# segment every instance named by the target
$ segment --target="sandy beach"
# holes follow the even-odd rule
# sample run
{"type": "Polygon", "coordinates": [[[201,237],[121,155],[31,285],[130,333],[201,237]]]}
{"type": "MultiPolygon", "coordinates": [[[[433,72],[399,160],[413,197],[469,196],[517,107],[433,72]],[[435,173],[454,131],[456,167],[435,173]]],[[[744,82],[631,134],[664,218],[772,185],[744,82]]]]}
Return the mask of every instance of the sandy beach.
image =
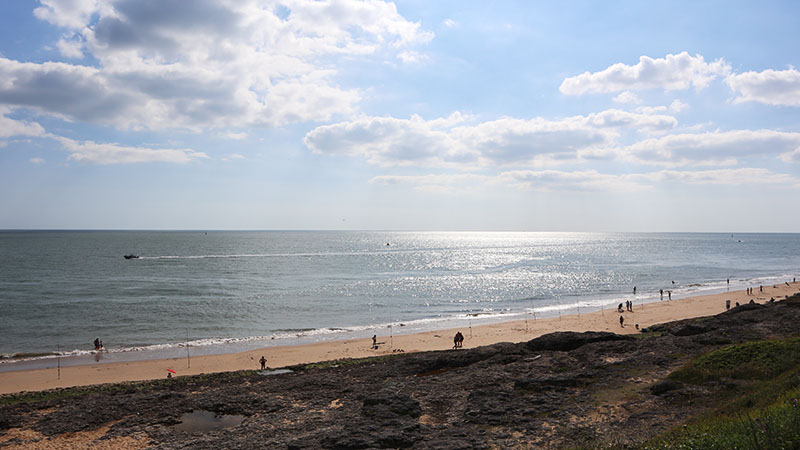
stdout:
{"type": "Polygon", "coordinates": [[[372,349],[370,339],[346,340],[303,345],[272,347],[240,353],[192,357],[188,368],[186,358],[181,358],[62,367],[59,380],[56,368],[6,372],[0,373],[0,394],[42,390],[56,388],[165,378],[170,368],[179,376],[259,368],[260,357],[265,355],[269,369],[299,364],[347,358],[356,358],[389,354],[400,351],[411,352],[452,349],[453,335],[460,330],[465,337],[464,348],[470,348],[501,342],[522,342],[555,331],[610,331],[623,334],[637,333],[636,324],[641,329],[655,324],[690,318],[714,315],[725,311],[726,300],[730,300],[732,308],[736,302],[743,304],[752,301],[763,303],[800,292],[800,283],[783,283],[763,287],[762,293],[756,285],[752,296],[744,290],[694,296],[681,299],[665,300],[646,304],[634,303],[633,311],[619,312],[614,308],[589,313],[566,315],[554,318],[521,320],[457,329],[448,329],[394,336],[378,336],[379,349],[372,349]],[[624,327],[620,327],[620,316],[624,316],[624,327]]]}

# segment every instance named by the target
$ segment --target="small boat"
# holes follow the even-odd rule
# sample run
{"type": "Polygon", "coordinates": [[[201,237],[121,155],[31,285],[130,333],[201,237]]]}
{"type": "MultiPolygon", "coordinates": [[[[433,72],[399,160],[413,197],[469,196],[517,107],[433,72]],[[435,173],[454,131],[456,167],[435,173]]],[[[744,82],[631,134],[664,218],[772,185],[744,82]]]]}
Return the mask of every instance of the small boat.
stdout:
{"type": "Polygon", "coordinates": [[[131,254],[127,254],[123,256],[125,257],[123,258],[128,259],[137,259],[140,257],[137,255],[131,254]]]}

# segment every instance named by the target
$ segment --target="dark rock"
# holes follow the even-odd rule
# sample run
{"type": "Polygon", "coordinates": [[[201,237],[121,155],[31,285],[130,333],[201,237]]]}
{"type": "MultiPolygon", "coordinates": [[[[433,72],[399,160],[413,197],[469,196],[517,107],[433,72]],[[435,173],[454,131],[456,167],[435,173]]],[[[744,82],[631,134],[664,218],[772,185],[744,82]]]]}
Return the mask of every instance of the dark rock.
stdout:
{"type": "Polygon", "coordinates": [[[669,379],[667,379],[660,382],[653,384],[650,388],[651,393],[655,395],[660,395],[673,390],[680,389],[682,386],[682,384],[676,381],[669,379]]]}
{"type": "Polygon", "coordinates": [[[421,413],[419,402],[404,394],[387,394],[364,399],[362,409],[362,416],[379,419],[395,416],[409,416],[415,418],[419,417],[421,413]]]}
{"type": "Polygon", "coordinates": [[[575,332],[557,332],[544,335],[538,338],[529,341],[525,344],[528,350],[533,351],[541,351],[545,350],[558,351],[571,351],[589,343],[615,341],[634,340],[632,336],[623,335],[607,332],[585,332],[581,333],[575,332]]]}
{"type": "Polygon", "coordinates": [[[740,313],[746,311],[758,310],[763,308],[766,306],[761,304],[755,303],[745,303],[733,308],[726,313],[740,313]]]}
{"type": "Polygon", "coordinates": [[[524,390],[532,390],[536,391],[557,388],[577,387],[581,384],[578,377],[552,377],[554,378],[516,380],[514,385],[515,389],[524,390]]]}
{"type": "Polygon", "coordinates": [[[670,330],[670,333],[676,336],[692,336],[702,334],[711,331],[710,327],[699,324],[695,324],[691,323],[682,326],[675,329],[670,330]]]}

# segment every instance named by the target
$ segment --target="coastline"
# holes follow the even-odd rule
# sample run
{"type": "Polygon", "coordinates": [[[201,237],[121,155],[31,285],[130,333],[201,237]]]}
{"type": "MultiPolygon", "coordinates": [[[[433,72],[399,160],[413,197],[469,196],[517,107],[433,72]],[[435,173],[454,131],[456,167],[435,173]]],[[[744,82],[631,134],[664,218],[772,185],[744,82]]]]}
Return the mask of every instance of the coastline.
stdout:
{"type": "Polygon", "coordinates": [[[573,314],[550,318],[526,319],[489,324],[389,336],[378,336],[379,349],[372,349],[370,339],[353,339],[298,345],[273,346],[237,353],[176,358],[95,364],[63,367],[59,369],[53,368],[0,372],[0,395],[27,391],[39,391],[48,389],[164,378],[170,369],[175,371],[175,376],[182,376],[260,368],[258,361],[263,354],[267,359],[267,367],[273,368],[346,358],[356,358],[385,355],[400,351],[409,352],[448,350],[452,348],[452,337],[459,330],[465,336],[464,347],[471,348],[501,342],[523,342],[548,333],[560,331],[609,331],[622,334],[637,334],[636,323],[641,328],[672,321],[714,315],[725,311],[725,300],[731,300],[731,308],[737,302],[744,304],[752,300],[758,303],[766,303],[773,297],[777,300],[800,291],[800,283],[765,285],[762,293],[756,287],[753,295],[748,295],[746,290],[728,291],[720,293],[696,295],[678,299],[635,304],[632,312],[618,313],[616,309],[609,308],[582,314],[573,314]],[[624,316],[626,326],[620,327],[619,316],[624,316]]]}

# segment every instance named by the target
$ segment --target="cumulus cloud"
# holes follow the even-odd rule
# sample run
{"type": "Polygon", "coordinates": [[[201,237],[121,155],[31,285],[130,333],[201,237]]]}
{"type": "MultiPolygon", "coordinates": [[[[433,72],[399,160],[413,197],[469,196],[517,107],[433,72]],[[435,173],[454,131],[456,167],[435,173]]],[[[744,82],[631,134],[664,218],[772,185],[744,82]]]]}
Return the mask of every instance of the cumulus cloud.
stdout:
{"type": "Polygon", "coordinates": [[[586,158],[602,157],[604,149],[614,144],[621,128],[629,128],[647,132],[669,130],[678,123],[672,116],[643,114],[612,109],[583,116],[574,116],[558,120],[505,118],[474,124],[465,123],[468,119],[457,113],[447,118],[427,120],[415,115],[408,119],[388,117],[362,117],[351,121],[321,126],[309,132],[303,142],[315,153],[359,156],[371,163],[383,166],[403,165],[455,167],[523,164],[537,166],[555,164],[586,158]]]}
{"type": "Polygon", "coordinates": [[[646,139],[635,143],[625,148],[624,152],[641,163],[674,166],[697,165],[735,165],[741,157],[760,157],[779,156],[785,160],[792,160],[791,156],[800,146],[800,133],[773,131],[775,130],[736,130],[724,132],[720,131],[702,133],[686,133],[646,139]]]}
{"type": "Polygon", "coordinates": [[[71,152],[69,158],[79,161],[104,165],[115,164],[162,162],[171,163],[187,163],[202,158],[208,158],[206,154],[188,149],[157,149],[142,147],[125,146],[105,143],[97,143],[90,141],[78,141],[60,136],[50,135],[48,136],[60,143],[71,152]]]}
{"type": "Polygon", "coordinates": [[[79,59],[83,58],[83,42],[76,35],[72,34],[73,35],[65,35],[58,41],[57,46],[61,55],[68,58],[79,59]]]}
{"type": "Polygon", "coordinates": [[[40,165],[45,163],[45,161],[43,158],[39,157],[34,157],[29,160],[32,164],[40,165]]]}
{"type": "Polygon", "coordinates": [[[678,113],[690,107],[689,106],[689,105],[677,99],[671,102],[669,106],[669,111],[674,113],[678,113]]]}
{"type": "Polygon", "coordinates": [[[800,106],[800,71],[793,68],[786,70],[767,70],[760,72],[747,72],[739,74],[733,74],[727,77],[726,81],[732,90],[739,95],[733,100],[738,103],[743,102],[758,102],[770,105],[795,106],[800,106]]]}
{"type": "Polygon", "coordinates": [[[376,0],[282,0],[196,0],[189,9],[182,0],[43,0],[34,15],[67,30],[57,45],[63,55],[74,59],[89,54],[97,63],[94,67],[52,62],[37,64],[0,58],[0,103],[33,110],[65,119],[113,125],[122,128],[191,128],[266,125],[270,126],[307,121],[326,121],[338,114],[350,114],[361,97],[358,91],[336,85],[335,58],[358,56],[407,60],[415,58],[413,46],[428,42],[433,35],[400,15],[394,4],[376,0]]]}
{"type": "Polygon", "coordinates": [[[800,147],[795,150],[783,153],[779,155],[779,159],[785,162],[790,163],[800,163],[800,147]]]}
{"type": "Polygon", "coordinates": [[[708,64],[701,55],[690,56],[686,51],[676,55],[669,54],[664,58],[658,58],[654,59],[647,56],[641,56],[638,63],[634,65],[627,65],[623,63],[617,63],[601,71],[593,73],[587,72],[564,80],[560,87],[561,93],[569,95],[580,95],[588,93],[605,93],[653,89],[674,90],[685,90],[693,86],[697,89],[705,88],[715,78],[729,74],[731,70],[730,66],[721,58],[708,64]]]}
{"type": "Polygon", "coordinates": [[[45,134],[44,128],[39,124],[35,122],[30,122],[17,120],[7,117],[10,112],[11,111],[7,108],[0,106],[0,138],[7,138],[17,136],[41,136],[45,134]]]}
{"type": "Polygon", "coordinates": [[[617,103],[628,104],[638,104],[643,101],[634,93],[630,91],[623,91],[611,100],[617,103]]]}

